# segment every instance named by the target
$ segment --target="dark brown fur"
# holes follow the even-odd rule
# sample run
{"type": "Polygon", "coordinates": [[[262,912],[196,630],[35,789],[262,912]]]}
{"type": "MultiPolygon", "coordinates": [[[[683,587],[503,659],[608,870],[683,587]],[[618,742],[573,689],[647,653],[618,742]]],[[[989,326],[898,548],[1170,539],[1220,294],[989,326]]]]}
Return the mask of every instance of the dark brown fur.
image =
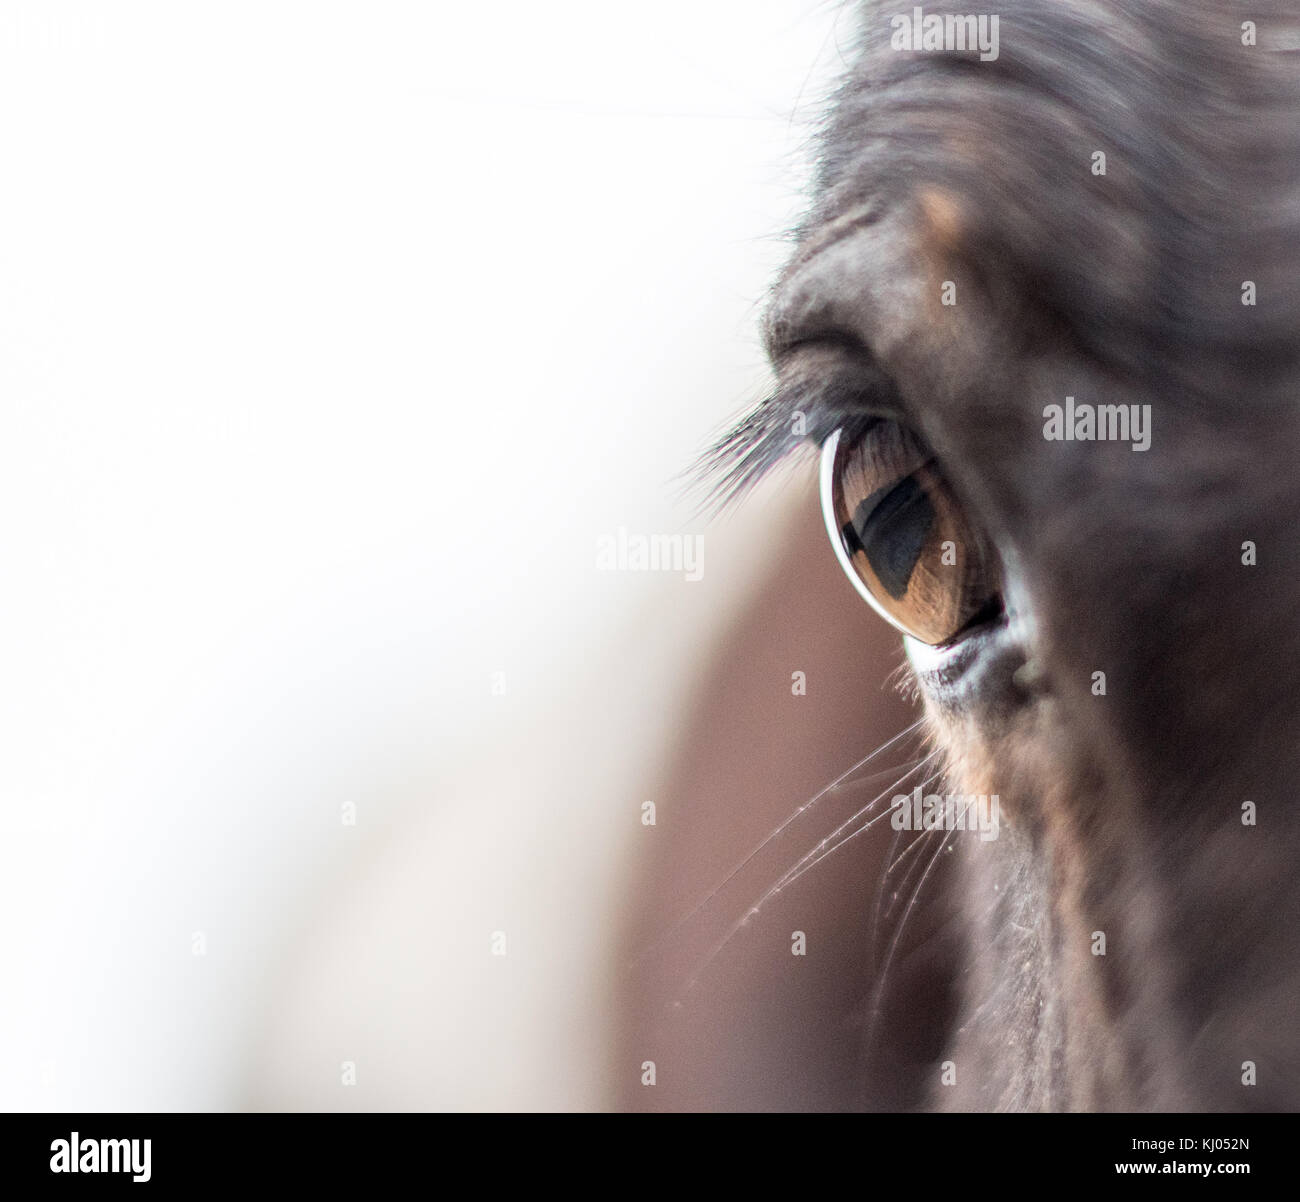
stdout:
{"type": "Polygon", "coordinates": [[[826,400],[811,432],[818,438],[856,412],[897,410],[933,447],[954,488],[1006,557],[1030,635],[982,671],[961,700],[930,691],[926,703],[958,788],[1002,796],[1006,821],[997,842],[962,841],[963,879],[951,902],[965,929],[961,1017],[945,1037],[957,1084],[942,1086],[932,1064],[902,1093],[945,1108],[1160,1109],[1295,1109],[1300,1103],[1300,817],[1294,795],[1300,767],[1300,127],[1300,20],[1294,4],[1268,0],[1245,8],[1200,0],[1012,0],[983,8],[964,2],[925,4],[926,13],[996,11],[1000,17],[999,58],[891,50],[889,16],[912,6],[866,5],[861,48],[826,125],[816,200],[772,303],[766,333],[783,389],[731,442],[746,475],[784,449],[786,413],[826,400]],[[1090,403],[1152,405],[1153,444],[1046,442],[1042,408],[1069,395],[1090,403]],[[1031,656],[1040,675],[1033,688],[1011,678],[1031,656]],[[1258,46],[1241,44],[1245,19],[1257,23],[1258,46]],[[958,304],[940,305],[943,282],[956,283],[958,304]],[[1258,826],[1241,823],[1245,800],[1258,806],[1258,826]],[[1090,172],[1093,151],[1106,152],[1106,175],[1090,172]],[[1256,283],[1258,304],[1241,304],[1245,280],[1256,283]],[[1244,541],[1257,545],[1257,566],[1242,564],[1244,541]],[[1096,931],[1106,933],[1106,956],[1091,954],[1096,931]],[[1106,673],[1106,695],[1091,692],[1095,671],[1106,673]],[[1242,1084],[1248,1060],[1258,1083],[1242,1084]]]}
{"type": "MultiPolygon", "coordinates": [[[[1028,697],[1008,687],[1005,671],[958,714],[930,706],[965,791],[998,791],[1009,808],[1007,838],[968,849],[963,906],[970,920],[966,1012],[953,1044],[958,1086],[932,1093],[942,1106],[1081,1108],[1295,1108],[1300,1099],[1296,1006],[1300,993],[1300,819],[1294,799],[1300,726],[1300,473],[1300,62],[1295,5],[1261,3],[1239,13],[1216,3],[1076,3],[1021,0],[1002,4],[999,60],[891,51],[886,7],[867,7],[863,48],[827,128],[818,200],[773,308],[768,332],[778,364],[798,357],[797,342],[830,338],[867,355],[889,378],[970,506],[1016,565],[1046,687],[1028,697]],[[1042,438],[1042,407],[1070,395],[1096,403],[1151,403],[1155,437],[1146,454],[1122,443],[1054,444],[1042,438]],[[1242,46],[1240,20],[1257,22],[1259,46],[1242,46]],[[941,281],[957,283],[957,306],[938,305],[941,281]],[[1259,826],[1242,826],[1242,801],[1258,804],[1259,826]],[[1107,932],[1107,955],[1091,955],[1091,932],[1107,932]],[[1090,174],[1092,151],[1106,151],[1107,175],[1090,174]],[[1242,541],[1257,543],[1258,566],[1242,565],[1242,541]],[[1258,305],[1241,304],[1242,281],[1257,283],[1258,305]],[[1257,1065],[1258,1085],[1242,1085],[1243,1061],[1257,1065]],[[1106,672],[1106,696],[1091,693],[1092,672],[1106,672]]],[[[926,5],[926,11],[972,11],[969,5],[926,5]]]]}

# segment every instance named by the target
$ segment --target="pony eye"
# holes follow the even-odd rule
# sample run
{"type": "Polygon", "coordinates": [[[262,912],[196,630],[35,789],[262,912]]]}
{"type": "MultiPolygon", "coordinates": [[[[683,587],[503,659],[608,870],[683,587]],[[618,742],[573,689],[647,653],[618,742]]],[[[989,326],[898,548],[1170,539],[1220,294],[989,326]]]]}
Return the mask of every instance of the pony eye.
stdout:
{"type": "Polygon", "coordinates": [[[914,435],[894,422],[876,419],[857,437],[849,437],[845,429],[837,430],[822,447],[821,494],[824,515],[836,555],[859,592],[880,615],[904,633],[931,646],[952,642],[969,626],[999,610],[1001,583],[995,555],[967,520],[962,507],[938,471],[933,455],[914,435]]]}

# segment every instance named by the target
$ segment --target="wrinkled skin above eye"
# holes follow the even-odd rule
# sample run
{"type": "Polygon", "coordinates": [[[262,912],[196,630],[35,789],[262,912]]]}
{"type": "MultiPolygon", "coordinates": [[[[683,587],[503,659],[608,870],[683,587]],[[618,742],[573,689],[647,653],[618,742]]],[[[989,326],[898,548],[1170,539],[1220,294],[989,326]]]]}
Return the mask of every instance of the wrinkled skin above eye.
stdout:
{"type": "Polygon", "coordinates": [[[839,559],[864,597],[888,621],[917,640],[933,646],[950,642],[974,621],[998,607],[999,579],[994,555],[966,517],[962,507],[939,472],[932,455],[916,437],[895,422],[879,420],[855,436],[839,430],[824,447],[822,489],[827,525],[839,559]]]}

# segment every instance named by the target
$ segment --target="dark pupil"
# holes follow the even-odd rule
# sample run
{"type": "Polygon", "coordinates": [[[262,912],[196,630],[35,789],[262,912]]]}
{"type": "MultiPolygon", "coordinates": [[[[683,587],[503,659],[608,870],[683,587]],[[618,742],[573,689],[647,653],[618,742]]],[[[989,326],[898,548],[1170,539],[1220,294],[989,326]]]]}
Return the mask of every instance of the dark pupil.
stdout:
{"type": "Polygon", "coordinates": [[[895,484],[878,490],[859,503],[850,521],[843,526],[841,533],[850,555],[860,550],[865,554],[872,569],[891,598],[897,600],[903,597],[934,519],[934,513],[928,496],[912,475],[895,484]]]}

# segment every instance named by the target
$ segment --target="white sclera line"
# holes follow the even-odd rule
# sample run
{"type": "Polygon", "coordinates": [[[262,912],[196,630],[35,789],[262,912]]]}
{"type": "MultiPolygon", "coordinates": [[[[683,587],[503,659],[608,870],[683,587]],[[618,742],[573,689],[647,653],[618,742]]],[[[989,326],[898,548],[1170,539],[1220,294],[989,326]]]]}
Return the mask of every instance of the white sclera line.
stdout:
{"type": "Polygon", "coordinates": [[[836,454],[842,431],[837,429],[827,440],[822,448],[820,467],[820,491],[823,516],[835,554],[842,568],[862,598],[888,623],[908,638],[909,643],[917,641],[899,621],[887,611],[872,593],[858,571],[854,568],[844,543],[836,513],[835,499],[836,481],[836,454]]]}

